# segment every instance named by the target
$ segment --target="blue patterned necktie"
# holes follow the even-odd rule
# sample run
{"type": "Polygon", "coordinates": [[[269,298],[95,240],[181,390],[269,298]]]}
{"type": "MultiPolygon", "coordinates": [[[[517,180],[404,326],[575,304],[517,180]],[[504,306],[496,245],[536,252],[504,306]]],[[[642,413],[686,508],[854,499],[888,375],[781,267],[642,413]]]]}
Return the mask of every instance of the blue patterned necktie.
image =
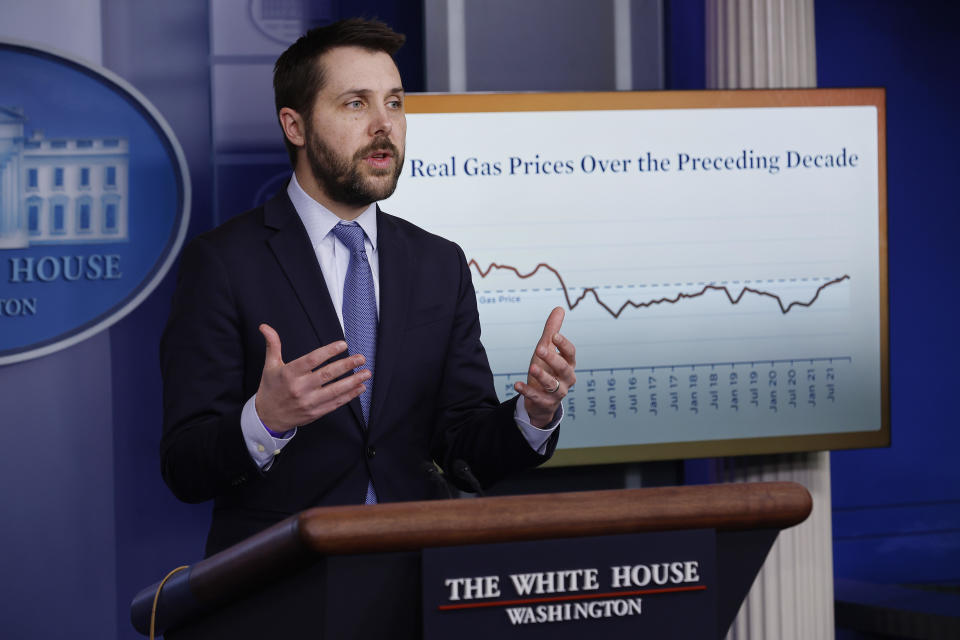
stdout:
{"type": "MultiPolygon", "coordinates": [[[[349,249],[350,255],[343,291],[342,312],[345,336],[351,355],[362,354],[366,357],[365,368],[371,372],[371,377],[365,382],[366,390],[359,396],[365,428],[369,423],[369,416],[375,370],[376,341],[378,321],[376,300],[373,280],[364,245],[365,234],[362,228],[355,223],[346,223],[340,222],[333,228],[333,232],[339,241],[349,249]]],[[[370,480],[364,504],[375,504],[377,500],[375,491],[370,480]]]]}

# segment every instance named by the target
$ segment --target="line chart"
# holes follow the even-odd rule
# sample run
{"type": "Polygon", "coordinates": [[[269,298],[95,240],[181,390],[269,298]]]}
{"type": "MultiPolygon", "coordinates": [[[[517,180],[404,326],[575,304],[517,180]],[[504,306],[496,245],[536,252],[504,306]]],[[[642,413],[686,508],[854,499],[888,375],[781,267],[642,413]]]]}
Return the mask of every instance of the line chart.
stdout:
{"type": "Polygon", "coordinates": [[[848,273],[830,280],[820,285],[810,299],[806,301],[795,300],[785,305],[781,296],[771,292],[746,286],[742,287],[739,295],[735,296],[726,285],[706,284],[698,291],[691,293],[680,292],[674,297],[663,297],[640,302],[628,300],[615,310],[600,298],[596,287],[585,287],[575,299],[571,297],[570,292],[560,272],[549,264],[541,262],[531,272],[523,273],[515,266],[496,263],[490,263],[484,270],[476,260],[471,258],[468,265],[474,268],[481,278],[486,278],[494,269],[511,271],[520,279],[527,279],[533,277],[543,268],[555,276],[563,292],[567,306],[571,310],[575,309],[588,295],[592,295],[596,303],[616,319],[629,307],[644,308],[662,304],[676,304],[682,300],[698,298],[710,291],[724,292],[732,306],[738,304],[747,293],[774,299],[777,303],[782,314],[787,314],[793,307],[810,307],[815,303],[824,289],[850,279],[848,273]]]}
{"type": "Polygon", "coordinates": [[[497,111],[408,114],[411,145],[402,181],[384,209],[457,244],[473,282],[483,346],[500,400],[515,397],[514,383],[526,375],[533,348],[553,307],[565,309],[561,332],[576,346],[577,381],[564,400],[562,449],[747,440],[876,429],[880,422],[882,250],[877,201],[877,111],[792,109],[497,111]],[[680,158],[738,158],[761,151],[764,156],[782,155],[778,171],[702,169],[680,158]],[[828,169],[803,165],[804,154],[842,149],[858,157],[856,166],[828,169]],[[621,158],[625,171],[595,169],[593,159],[621,158]]]}

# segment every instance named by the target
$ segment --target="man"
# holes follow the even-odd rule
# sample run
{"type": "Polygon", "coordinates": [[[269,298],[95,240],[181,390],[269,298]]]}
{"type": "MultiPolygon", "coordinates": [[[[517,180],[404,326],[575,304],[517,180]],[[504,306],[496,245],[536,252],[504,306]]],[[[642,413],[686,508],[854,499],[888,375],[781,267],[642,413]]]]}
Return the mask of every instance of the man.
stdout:
{"type": "Polygon", "coordinates": [[[406,127],[401,78],[392,57],[404,39],[381,23],[353,19],[308,32],[276,61],[274,84],[278,117],[295,171],[286,189],[266,204],[198,237],[184,250],[171,314],[161,345],[165,418],[161,452],[163,477],[175,494],[186,501],[216,500],[206,553],[213,553],[310,506],[424,499],[438,494],[428,467],[435,461],[446,469],[462,459],[484,486],[510,472],[542,463],[556,446],[561,400],[574,383],[575,348],[560,332],[562,308],[551,313],[532,357],[527,382],[516,382],[517,398],[499,405],[480,335],[475,294],[463,252],[454,244],[380,211],[374,203],[392,194],[403,166],[406,127]]]}

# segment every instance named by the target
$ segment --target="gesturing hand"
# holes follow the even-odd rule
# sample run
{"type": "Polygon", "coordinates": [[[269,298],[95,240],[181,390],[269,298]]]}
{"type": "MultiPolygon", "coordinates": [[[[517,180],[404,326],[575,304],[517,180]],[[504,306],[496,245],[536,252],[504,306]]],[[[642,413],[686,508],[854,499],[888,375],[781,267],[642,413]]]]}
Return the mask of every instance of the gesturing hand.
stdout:
{"type": "Polygon", "coordinates": [[[514,385],[515,390],[524,396],[524,405],[534,427],[542,427],[548,424],[553,418],[563,398],[576,381],[575,370],[575,345],[559,333],[564,316],[564,310],[560,307],[555,307],[548,318],[531,360],[526,384],[518,381],[514,385]]]}
{"type": "Polygon", "coordinates": [[[364,381],[370,378],[370,371],[365,369],[341,380],[335,379],[365,363],[365,356],[357,354],[320,366],[347,349],[347,343],[340,341],[323,346],[288,363],[283,362],[279,335],[268,324],[260,324],[259,329],[266,341],[266,352],[262,375],[255,402],[256,411],[263,424],[274,431],[286,431],[311,422],[345,404],[365,391],[364,381]]]}

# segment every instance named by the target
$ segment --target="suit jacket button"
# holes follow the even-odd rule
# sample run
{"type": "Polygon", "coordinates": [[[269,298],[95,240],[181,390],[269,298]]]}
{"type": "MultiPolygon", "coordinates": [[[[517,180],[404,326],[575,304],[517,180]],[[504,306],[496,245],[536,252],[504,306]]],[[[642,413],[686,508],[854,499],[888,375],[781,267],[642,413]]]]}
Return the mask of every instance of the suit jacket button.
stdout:
{"type": "Polygon", "coordinates": [[[376,454],[376,448],[371,445],[366,447],[366,454],[368,458],[373,458],[376,454]]]}

